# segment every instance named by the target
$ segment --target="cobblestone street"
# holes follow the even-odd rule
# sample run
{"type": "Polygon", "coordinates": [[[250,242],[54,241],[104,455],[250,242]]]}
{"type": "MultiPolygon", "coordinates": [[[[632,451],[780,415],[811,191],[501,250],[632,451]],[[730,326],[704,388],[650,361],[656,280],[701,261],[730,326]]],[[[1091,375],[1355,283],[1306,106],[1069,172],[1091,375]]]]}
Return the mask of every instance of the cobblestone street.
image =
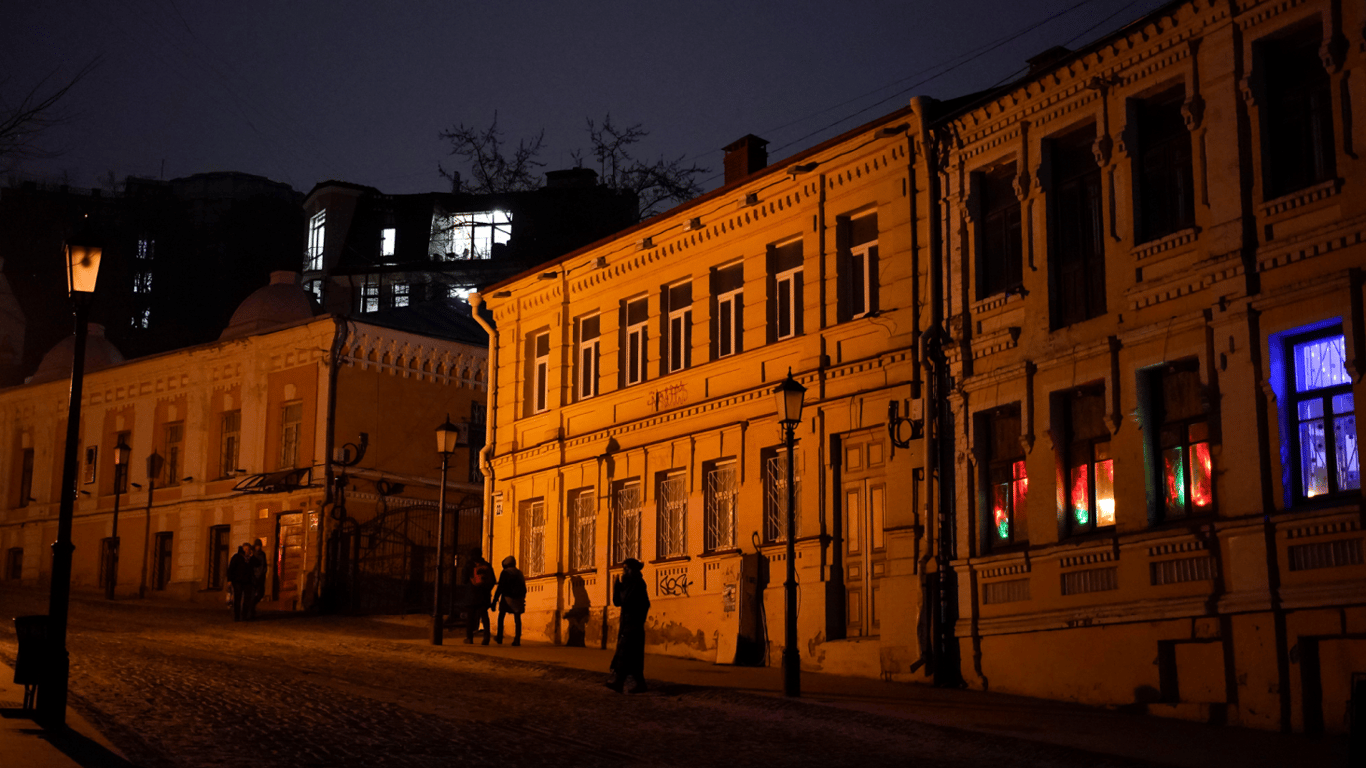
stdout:
{"type": "MultiPolygon", "coordinates": [[[[515,659],[519,649],[505,648],[505,658],[469,654],[449,631],[445,647],[431,647],[415,628],[359,618],[274,615],[235,625],[226,610],[142,602],[114,603],[77,598],[71,609],[72,692],[75,706],[138,766],[157,767],[225,766],[668,765],[773,765],[1062,766],[1137,765],[1060,747],[947,729],[898,719],[727,690],[673,684],[636,697],[616,694],[600,686],[605,675],[515,659]]],[[[0,593],[0,655],[12,663],[16,648],[10,616],[47,612],[44,592],[19,590],[0,593]]]]}

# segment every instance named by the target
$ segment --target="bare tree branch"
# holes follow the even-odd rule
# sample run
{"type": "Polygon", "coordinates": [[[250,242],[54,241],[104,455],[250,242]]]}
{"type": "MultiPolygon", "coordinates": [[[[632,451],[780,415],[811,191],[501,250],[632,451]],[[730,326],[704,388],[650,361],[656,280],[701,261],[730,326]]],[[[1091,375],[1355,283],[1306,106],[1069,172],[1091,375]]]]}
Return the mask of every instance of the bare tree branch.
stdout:
{"type": "Polygon", "coordinates": [[[630,190],[636,194],[639,202],[639,218],[643,220],[664,211],[669,203],[680,203],[698,195],[702,191],[696,178],[708,172],[706,168],[695,163],[688,164],[685,154],[671,160],[661,157],[650,164],[634,158],[628,148],[650,134],[640,123],[624,126],[615,126],[609,112],[600,124],[589,118],[587,124],[594,157],[598,160],[601,182],[612,188],[630,190]]]}
{"type": "Polygon", "coordinates": [[[11,165],[21,159],[39,157],[52,157],[59,153],[44,150],[39,143],[40,136],[48,130],[67,121],[69,116],[59,110],[58,105],[70,91],[101,63],[101,57],[96,57],[80,69],[69,81],[54,90],[48,90],[53,74],[43,78],[13,105],[0,94],[0,166],[11,165]]]}
{"type": "Polygon", "coordinates": [[[453,128],[439,133],[439,138],[451,144],[450,155],[460,158],[470,173],[473,181],[466,181],[458,170],[449,170],[439,164],[438,171],[452,183],[452,191],[482,194],[535,190],[543,182],[536,169],[545,165],[536,159],[542,149],[544,129],[532,141],[520,140],[511,157],[504,156],[504,137],[497,124],[497,111],[488,129],[481,130],[461,124],[453,128]]]}

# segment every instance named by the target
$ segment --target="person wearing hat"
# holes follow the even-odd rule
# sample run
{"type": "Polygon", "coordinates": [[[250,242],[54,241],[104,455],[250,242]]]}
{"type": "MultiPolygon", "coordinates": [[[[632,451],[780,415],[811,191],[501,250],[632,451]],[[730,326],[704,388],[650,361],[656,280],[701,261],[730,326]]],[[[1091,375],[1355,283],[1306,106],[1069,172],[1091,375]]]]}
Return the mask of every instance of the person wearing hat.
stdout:
{"type": "Polygon", "coordinates": [[[503,559],[501,563],[502,569],[499,575],[493,603],[498,609],[497,630],[494,640],[501,645],[503,641],[505,617],[509,614],[513,614],[515,635],[510,645],[519,647],[522,630],[522,614],[524,610],[527,591],[524,575],[516,566],[516,558],[510,555],[503,559]]]}
{"type": "Polygon", "coordinates": [[[470,562],[467,573],[467,583],[469,587],[468,620],[466,626],[466,644],[472,644],[475,633],[482,629],[483,636],[482,645],[488,645],[490,641],[490,624],[488,610],[491,603],[491,594],[494,588],[494,575],[491,567],[483,557],[479,549],[475,548],[470,553],[470,562]]]}
{"type": "Polygon", "coordinates": [[[605,685],[618,693],[623,690],[627,677],[634,678],[635,683],[629,692],[638,693],[646,691],[647,687],[643,674],[645,635],[645,624],[650,606],[647,586],[642,575],[643,563],[633,558],[628,558],[623,563],[623,572],[613,585],[613,604],[621,608],[618,639],[615,653],[611,663],[612,678],[605,685]]]}

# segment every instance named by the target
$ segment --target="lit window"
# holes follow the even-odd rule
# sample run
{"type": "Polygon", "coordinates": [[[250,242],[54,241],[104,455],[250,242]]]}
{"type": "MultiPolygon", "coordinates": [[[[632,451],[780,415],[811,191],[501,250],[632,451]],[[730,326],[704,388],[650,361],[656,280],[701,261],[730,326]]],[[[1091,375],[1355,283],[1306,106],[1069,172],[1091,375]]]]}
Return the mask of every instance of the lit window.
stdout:
{"type": "Polygon", "coordinates": [[[396,229],[391,227],[382,229],[381,234],[381,256],[386,257],[391,257],[395,255],[396,247],[396,229]]]}
{"type": "Polygon", "coordinates": [[[802,244],[800,240],[783,245],[769,248],[768,262],[770,281],[768,337],[771,342],[802,334],[803,318],[802,299],[803,295],[802,244]]]}
{"type": "Polygon", "coordinates": [[[286,469],[298,467],[301,434],[302,410],[302,402],[291,402],[283,405],[281,411],[281,433],[279,469],[286,469]]]}
{"type": "Polygon", "coordinates": [[[842,319],[858,318],[875,309],[877,285],[878,215],[874,212],[849,219],[841,219],[844,235],[847,239],[848,256],[841,265],[841,297],[844,310],[842,319]]]}
{"type": "Polygon", "coordinates": [[[593,487],[570,493],[570,569],[575,571],[591,569],[595,564],[596,528],[596,495],[593,487]]]}
{"type": "Polygon", "coordinates": [[[147,329],[150,324],[150,308],[145,307],[134,311],[131,320],[131,326],[135,329],[147,329]]]}
{"type": "MultiPolygon", "coordinates": [[[[787,452],[785,448],[770,448],[761,453],[761,461],[763,466],[764,508],[764,518],[763,537],[767,544],[786,540],[787,524],[786,520],[788,500],[787,495],[787,452]]],[[[800,531],[800,473],[795,471],[801,467],[800,460],[794,468],[794,497],[796,502],[794,515],[800,531]]]]}
{"type": "Polygon", "coordinates": [[[311,280],[305,282],[304,287],[305,291],[314,297],[320,304],[323,299],[323,280],[311,280]]]}
{"type": "Polygon", "coordinates": [[[532,354],[531,363],[531,374],[528,380],[529,387],[528,396],[531,407],[531,413],[541,413],[547,409],[549,354],[550,356],[550,338],[548,332],[542,332],[533,336],[529,341],[530,350],[532,354]]]}
{"type": "Polygon", "coordinates": [[[85,456],[85,461],[83,473],[83,482],[87,484],[95,482],[98,462],[98,446],[87,446],[85,456]]]}
{"type": "Polygon", "coordinates": [[[662,474],[659,484],[657,498],[657,558],[667,558],[680,557],[686,554],[686,515],[687,499],[686,476],[681,470],[662,474]]]}
{"type": "Polygon", "coordinates": [[[577,361],[576,396],[579,400],[590,398],[598,394],[600,340],[600,316],[596,314],[580,319],[577,324],[579,337],[577,361]]]}
{"type": "Polygon", "coordinates": [[[234,410],[221,414],[220,456],[219,477],[227,477],[232,475],[238,467],[240,446],[241,410],[234,410]]]}
{"type": "Polygon", "coordinates": [[[641,531],[641,512],[643,504],[642,486],[638,478],[617,483],[615,494],[616,507],[613,525],[613,553],[614,561],[619,563],[629,558],[639,559],[641,555],[640,547],[641,531]]]}
{"type": "Polygon", "coordinates": [[[684,282],[665,288],[663,296],[667,312],[667,322],[665,328],[665,374],[689,368],[691,363],[692,326],[691,282],[684,282]]]}
{"type": "Polygon", "coordinates": [[[512,215],[509,211],[485,211],[447,214],[438,212],[434,217],[430,254],[436,260],[488,259],[492,257],[494,245],[504,245],[510,242],[512,215]]]}
{"type": "Polygon", "coordinates": [[[1288,342],[1287,389],[1291,390],[1291,402],[1293,431],[1290,436],[1291,460],[1296,469],[1294,473],[1294,494],[1302,499],[1337,495],[1360,488],[1359,458],[1351,375],[1346,369],[1345,338],[1339,325],[1311,334],[1291,338],[1288,342]]]}
{"type": "Polygon", "coordinates": [[[136,294],[147,294],[151,292],[152,286],[152,272],[149,270],[140,270],[135,272],[133,276],[132,291],[136,294]]]}
{"type": "Polygon", "coordinates": [[[305,265],[305,271],[316,271],[323,269],[323,252],[325,235],[326,215],[325,209],[316,213],[310,220],[305,265]]]}
{"type": "Polygon", "coordinates": [[[736,547],[736,511],[738,500],[738,473],[735,459],[712,462],[705,470],[705,536],[704,547],[708,552],[736,547]]]}
{"type": "Polygon", "coordinates": [[[361,313],[377,312],[380,308],[380,283],[379,276],[375,275],[365,275],[361,287],[361,313]]]}
{"type": "Polygon", "coordinates": [[[395,283],[391,285],[391,296],[394,307],[405,307],[410,305],[410,286],[406,283],[395,283]]]}
{"type": "Polygon", "coordinates": [[[530,576],[541,575],[545,569],[545,536],[546,516],[544,499],[537,499],[522,503],[520,516],[519,561],[524,572],[530,576]]]}
{"type": "Polygon", "coordinates": [[[735,264],[721,269],[713,270],[711,278],[712,284],[712,294],[715,302],[712,321],[713,337],[712,353],[714,358],[726,357],[743,351],[743,264],[735,264]]]}
{"type": "Polygon", "coordinates": [[[1114,462],[1110,453],[1109,432],[1104,423],[1104,390],[1099,387],[1086,387],[1066,393],[1060,398],[1065,420],[1067,496],[1069,524],[1073,533],[1114,525],[1116,520],[1114,489],[1114,462]]]}
{"type": "Polygon", "coordinates": [[[1208,425],[1201,401],[1201,383],[1196,361],[1184,361],[1159,368],[1150,374],[1149,385],[1152,420],[1161,427],[1155,436],[1158,442],[1156,455],[1161,457],[1157,469],[1161,498],[1158,513],[1162,519],[1177,519],[1192,514],[1213,510],[1212,460],[1208,436],[1208,425]]]}
{"type": "Polygon", "coordinates": [[[647,322],[648,318],[647,299],[643,297],[627,302],[624,310],[626,325],[624,380],[624,385],[633,385],[645,381],[645,376],[647,357],[647,322]]]}
{"type": "Polygon", "coordinates": [[[1021,427],[1019,405],[1011,405],[981,415],[981,435],[986,448],[985,465],[987,503],[990,514],[988,525],[988,543],[993,546],[1002,546],[1025,541],[1027,537],[1024,527],[1028,483],[1023,446],[1020,442],[1021,427]]]}
{"type": "Polygon", "coordinates": [[[138,239],[136,246],[136,258],[143,260],[150,260],[154,258],[155,250],[155,240],[148,238],[138,239]]]}

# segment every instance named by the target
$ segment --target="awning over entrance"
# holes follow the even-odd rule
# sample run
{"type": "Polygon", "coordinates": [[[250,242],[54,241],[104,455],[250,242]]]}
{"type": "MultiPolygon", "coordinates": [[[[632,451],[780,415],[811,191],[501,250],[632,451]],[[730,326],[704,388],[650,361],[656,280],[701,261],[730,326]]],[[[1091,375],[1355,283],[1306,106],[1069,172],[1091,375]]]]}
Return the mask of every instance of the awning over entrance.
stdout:
{"type": "Polygon", "coordinates": [[[282,470],[276,472],[255,474],[245,477],[234,486],[233,490],[248,493],[259,493],[291,491],[311,486],[311,467],[301,468],[282,470]]]}

